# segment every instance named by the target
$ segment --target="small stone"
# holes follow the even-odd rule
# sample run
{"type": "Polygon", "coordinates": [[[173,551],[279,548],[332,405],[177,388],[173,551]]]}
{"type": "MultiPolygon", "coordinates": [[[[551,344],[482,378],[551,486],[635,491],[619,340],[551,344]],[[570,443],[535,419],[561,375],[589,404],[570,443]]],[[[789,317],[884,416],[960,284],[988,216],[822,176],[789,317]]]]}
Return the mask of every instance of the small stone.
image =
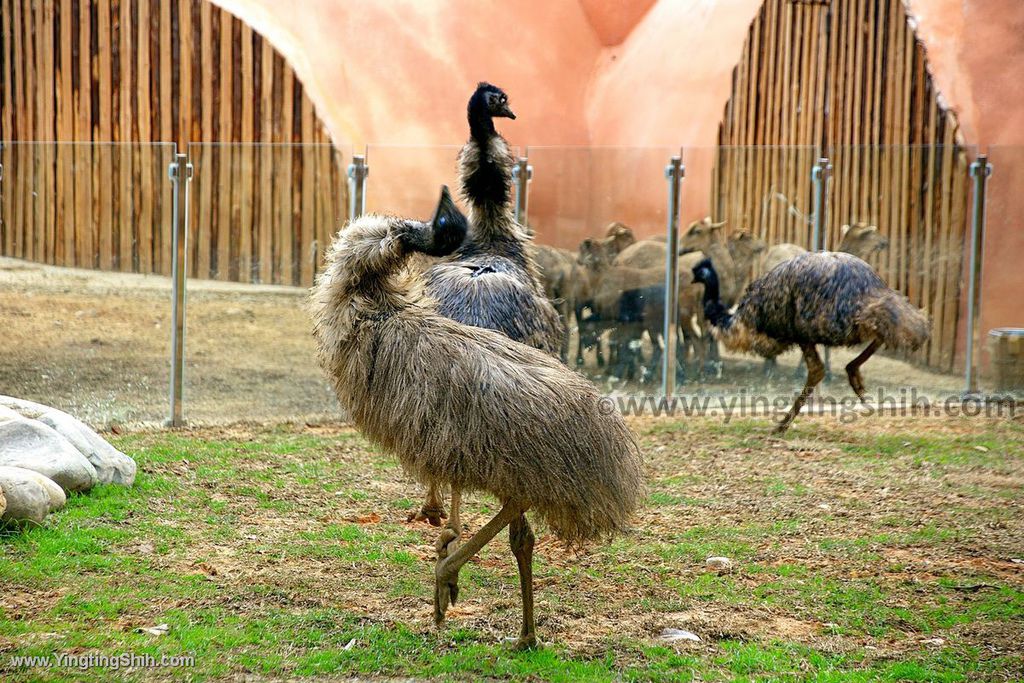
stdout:
{"type": "Polygon", "coordinates": [[[133,485],[136,474],[136,464],[132,459],[112,446],[89,427],[69,414],[41,404],[5,396],[0,396],[0,405],[14,411],[24,418],[38,421],[54,429],[86,457],[96,470],[98,483],[113,483],[128,486],[133,485]]]}
{"type": "Polygon", "coordinates": [[[989,448],[986,447],[981,445],[976,445],[975,447],[974,445],[974,450],[979,451],[977,452],[985,453],[989,452],[989,448]]]}
{"type": "Polygon", "coordinates": [[[936,637],[936,638],[927,639],[920,641],[926,645],[941,646],[945,644],[944,639],[936,637]]]}
{"type": "Polygon", "coordinates": [[[659,637],[662,640],[669,642],[673,642],[682,640],[698,642],[702,639],[694,633],[685,630],[672,628],[665,628],[661,633],[659,637]]]}
{"type": "Polygon", "coordinates": [[[33,477],[23,470],[19,473],[19,468],[4,468],[4,473],[0,473],[0,487],[3,491],[6,502],[5,510],[0,518],[0,522],[10,522],[22,524],[28,523],[41,524],[49,511],[50,497],[46,489],[33,477]]]}
{"type": "Polygon", "coordinates": [[[150,627],[145,627],[136,629],[136,632],[140,633],[144,633],[155,636],[162,636],[167,634],[170,629],[169,625],[165,623],[163,623],[150,627]]]}
{"type": "Polygon", "coordinates": [[[3,408],[0,412],[0,465],[19,467],[36,471],[51,479],[67,491],[81,491],[91,489],[97,482],[96,468],[72,444],[52,428],[40,422],[22,417],[3,408]]]}
{"type": "Polygon", "coordinates": [[[726,557],[716,556],[707,558],[706,563],[706,567],[711,570],[719,572],[724,572],[729,571],[732,567],[732,561],[726,557]]]}
{"type": "Polygon", "coordinates": [[[31,478],[41,485],[47,492],[49,499],[49,513],[63,508],[66,503],[66,495],[61,487],[45,476],[37,472],[23,468],[17,467],[0,466],[0,480],[6,476],[18,478],[31,478]]]}

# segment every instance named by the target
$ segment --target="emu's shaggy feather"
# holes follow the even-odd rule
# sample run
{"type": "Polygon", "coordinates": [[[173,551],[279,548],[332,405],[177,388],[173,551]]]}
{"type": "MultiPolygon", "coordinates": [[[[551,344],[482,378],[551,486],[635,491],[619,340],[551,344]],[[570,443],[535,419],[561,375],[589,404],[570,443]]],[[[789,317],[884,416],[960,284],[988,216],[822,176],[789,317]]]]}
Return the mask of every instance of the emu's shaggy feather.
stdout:
{"type": "Polygon", "coordinates": [[[642,467],[636,442],[618,413],[604,414],[595,387],[550,356],[491,331],[458,323],[437,313],[435,302],[424,295],[403,267],[411,247],[401,236],[407,223],[392,217],[366,216],[339,232],[327,256],[327,266],[314,287],[312,307],[320,363],[333,383],[341,403],[368,438],[396,454],[404,468],[422,482],[488,491],[502,501],[513,501],[535,510],[559,537],[569,542],[597,538],[622,530],[643,496],[642,467]]]}
{"type": "Polygon", "coordinates": [[[889,288],[869,265],[855,256],[837,252],[816,252],[802,254],[779,265],[750,284],[731,319],[722,317],[716,324],[719,336],[728,348],[770,356],[777,355],[795,344],[808,343],[830,346],[851,346],[876,340],[892,349],[916,349],[927,340],[929,333],[928,319],[904,297],[889,288]]]}

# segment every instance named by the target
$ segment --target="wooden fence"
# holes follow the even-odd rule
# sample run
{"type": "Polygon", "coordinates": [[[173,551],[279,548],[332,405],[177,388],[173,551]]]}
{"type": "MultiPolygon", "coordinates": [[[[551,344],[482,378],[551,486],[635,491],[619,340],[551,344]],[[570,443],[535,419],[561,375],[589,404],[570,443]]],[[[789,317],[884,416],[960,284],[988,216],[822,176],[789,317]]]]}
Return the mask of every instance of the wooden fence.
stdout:
{"type": "Polygon", "coordinates": [[[814,3],[766,0],[751,26],[740,61],[733,74],[732,90],[720,129],[712,189],[712,207],[717,219],[726,219],[733,228],[749,228],[772,244],[790,242],[809,247],[812,206],[811,170],[818,155],[828,155],[834,168],[829,190],[827,248],[839,245],[842,225],[862,221],[876,225],[889,240],[889,248],[870,259],[888,283],[927,311],[933,321],[932,340],[912,358],[917,362],[946,371],[954,369],[961,302],[961,279],[968,224],[968,158],[959,138],[956,120],[941,102],[929,71],[924,47],[916,40],[901,0],[834,0],[814,3]]]}
{"type": "Polygon", "coordinates": [[[170,185],[165,171],[175,148],[189,150],[195,164],[190,241],[191,274],[198,277],[309,285],[314,267],[311,254],[341,222],[347,200],[343,153],[334,149],[292,69],[260,34],[207,0],[0,0],[0,164],[0,253],[52,264],[146,273],[170,273],[170,185]],[[214,143],[257,143],[218,148],[214,143]]]}

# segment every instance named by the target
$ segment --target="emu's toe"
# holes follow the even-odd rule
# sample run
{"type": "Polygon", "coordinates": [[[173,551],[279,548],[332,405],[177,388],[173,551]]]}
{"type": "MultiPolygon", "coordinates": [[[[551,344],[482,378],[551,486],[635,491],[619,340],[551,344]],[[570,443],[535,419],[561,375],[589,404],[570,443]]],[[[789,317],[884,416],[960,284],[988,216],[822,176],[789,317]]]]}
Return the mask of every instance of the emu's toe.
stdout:
{"type": "Polygon", "coordinates": [[[435,543],[435,548],[437,555],[439,561],[448,557],[458,546],[457,541],[459,535],[456,530],[446,526],[441,532],[435,543]]]}
{"type": "Polygon", "coordinates": [[[447,517],[447,513],[443,507],[434,507],[423,505],[419,510],[409,513],[407,520],[409,522],[421,522],[426,521],[432,526],[439,527],[447,517]]]}
{"type": "Polygon", "coordinates": [[[434,620],[436,625],[443,623],[448,607],[456,602],[458,595],[458,573],[447,571],[446,560],[438,560],[435,570],[434,620]]]}

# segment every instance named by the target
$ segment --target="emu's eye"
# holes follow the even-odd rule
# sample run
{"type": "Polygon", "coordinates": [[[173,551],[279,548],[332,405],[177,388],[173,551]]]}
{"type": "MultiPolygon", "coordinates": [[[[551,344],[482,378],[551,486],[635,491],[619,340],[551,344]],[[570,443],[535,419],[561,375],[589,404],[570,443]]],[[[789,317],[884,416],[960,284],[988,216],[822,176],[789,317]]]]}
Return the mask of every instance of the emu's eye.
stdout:
{"type": "Polygon", "coordinates": [[[447,223],[447,216],[443,216],[438,219],[438,225],[444,227],[447,223]]]}

